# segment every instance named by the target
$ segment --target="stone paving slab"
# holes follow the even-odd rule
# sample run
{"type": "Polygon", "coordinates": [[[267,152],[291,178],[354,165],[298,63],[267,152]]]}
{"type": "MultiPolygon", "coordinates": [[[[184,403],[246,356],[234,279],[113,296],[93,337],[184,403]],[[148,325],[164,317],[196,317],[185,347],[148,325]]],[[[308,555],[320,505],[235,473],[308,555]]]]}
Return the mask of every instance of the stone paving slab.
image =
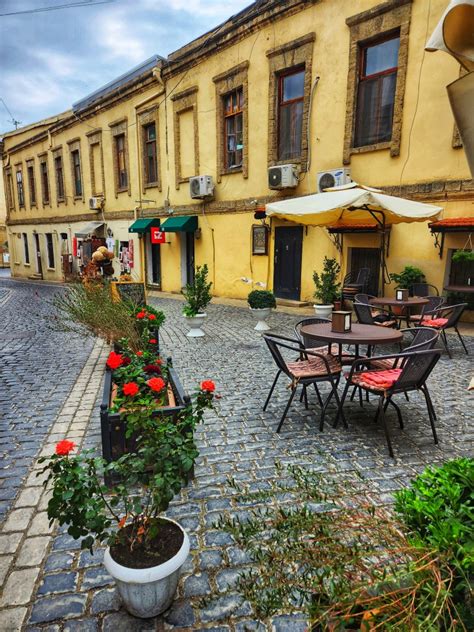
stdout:
{"type": "MultiPolygon", "coordinates": [[[[45,532],[43,496],[29,521],[29,531],[15,538],[15,532],[0,533],[0,542],[5,546],[5,559],[13,568],[24,539],[49,536],[50,542],[40,565],[32,568],[20,567],[18,572],[40,568],[28,602],[6,604],[0,615],[0,629],[16,630],[56,632],[79,631],[116,632],[120,631],[207,630],[234,632],[273,630],[277,632],[302,632],[308,625],[301,613],[283,613],[264,623],[255,621],[250,608],[231,590],[238,572],[250,563],[246,554],[237,547],[229,535],[213,527],[220,514],[246,515],[250,507],[238,501],[227,481],[228,475],[250,484],[252,490],[264,489],[274,474],[274,460],[335,469],[342,480],[361,475],[367,484],[374,502],[390,503],[395,490],[403,486],[429,463],[439,463],[454,456],[473,453],[474,434],[469,406],[473,400],[466,390],[472,368],[472,356],[466,357],[452,336],[454,360],[443,356],[430,382],[432,396],[438,415],[439,447],[433,444],[424,402],[416,395],[400,402],[406,422],[404,432],[398,428],[395,416],[388,415],[396,458],[389,459],[383,433],[371,420],[376,408],[372,402],[361,409],[356,401],[347,406],[348,429],[326,425],[323,433],[317,432],[318,416],[312,400],[309,411],[296,401],[279,436],[274,432],[288,395],[283,379],[266,413],[261,409],[275,373],[275,367],[261,337],[253,330],[254,322],[247,310],[219,305],[210,305],[205,339],[187,339],[180,303],[174,300],[159,300],[154,303],[165,311],[167,319],[162,335],[163,355],[173,355],[174,365],[186,388],[190,390],[203,379],[214,379],[222,395],[216,415],[210,414],[198,433],[200,452],[195,479],[171,505],[169,513],[188,529],[192,546],[191,555],[183,569],[176,600],[170,610],[161,617],[145,621],[130,616],[120,606],[112,580],[101,565],[102,553],[100,549],[92,556],[60,528],[51,534],[45,532]],[[204,606],[201,601],[203,595],[212,595],[212,600],[204,606]]],[[[86,389],[89,379],[89,404],[58,415],[41,452],[52,451],[53,438],[81,422],[85,447],[99,447],[100,430],[97,406],[90,403],[94,392],[98,397],[105,351],[94,348],[95,358],[86,365],[89,373],[78,380],[75,387],[86,389]],[[91,420],[85,432],[83,420],[85,411],[91,420]]],[[[290,334],[298,316],[277,313],[271,316],[272,331],[290,334]]],[[[328,423],[334,418],[334,409],[330,409],[328,423]]],[[[471,354],[474,349],[473,340],[468,338],[471,354]]],[[[6,572],[6,585],[14,571],[6,572]]]]}

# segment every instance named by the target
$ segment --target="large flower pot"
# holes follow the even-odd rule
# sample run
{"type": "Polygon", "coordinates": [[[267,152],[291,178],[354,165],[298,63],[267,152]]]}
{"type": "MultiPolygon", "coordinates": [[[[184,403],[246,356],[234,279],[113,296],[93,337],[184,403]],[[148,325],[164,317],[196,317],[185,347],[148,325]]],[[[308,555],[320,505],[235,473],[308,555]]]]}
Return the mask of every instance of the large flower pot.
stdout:
{"type": "Polygon", "coordinates": [[[334,305],[330,304],[325,305],[321,304],[314,304],[313,306],[317,317],[321,317],[329,319],[331,319],[331,316],[334,305]]]}
{"type": "Polygon", "coordinates": [[[270,329],[269,325],[265,321],[271,315],[272,308],[269,307],[265,308],[249,308],[254,318],[258,321],[254,329],[257,331],[265,331],[270,329]]]}
{"type": "Polygon", "coordinates": [[[159,565],[143,569],[129,568],[121,565],[112,558],[108,547],[104,556],[104,565],[110,575],[115,579],[120,596],[124,606],[130,614],[140,618],[148,618],[155,617],[169,608],[174,598],[181,568],[188,556],[190,548],[190,544],[188,536],[182,527],[173,520],[168,520],[178,526],[183,531],[183,542],[178,552],[169,560],[159,565]]]}
{"type": "Polygon", "coordinates": [[[207,316],[207,313],[199,313],[192,317],[185,316],[187,323],[191,330],[186,334],[189,337],[200,337],[205,336],[205,332],[201,328],[203,323],[207,316]]]}

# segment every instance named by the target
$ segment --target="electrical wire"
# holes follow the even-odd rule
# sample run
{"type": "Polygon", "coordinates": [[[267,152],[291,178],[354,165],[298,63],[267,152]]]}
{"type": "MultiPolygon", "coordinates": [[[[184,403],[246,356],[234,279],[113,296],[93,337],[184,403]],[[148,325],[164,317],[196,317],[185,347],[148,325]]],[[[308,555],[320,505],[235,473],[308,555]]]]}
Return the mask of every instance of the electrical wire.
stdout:
{"type": "Polygon", "coordinates": [[[42,7],[38,7],[33,9],[4,13],[0,13],[0,17],[12,16],[17,15],[34,14],[38,13],[64,9],[71,8],[80,8],[94,6],[104,4],[112,3],[117,0],[98,0],[93,2],[89,0],[85,0],[80,2],[75,2],[68,4],[52,6],[42,7]]]}

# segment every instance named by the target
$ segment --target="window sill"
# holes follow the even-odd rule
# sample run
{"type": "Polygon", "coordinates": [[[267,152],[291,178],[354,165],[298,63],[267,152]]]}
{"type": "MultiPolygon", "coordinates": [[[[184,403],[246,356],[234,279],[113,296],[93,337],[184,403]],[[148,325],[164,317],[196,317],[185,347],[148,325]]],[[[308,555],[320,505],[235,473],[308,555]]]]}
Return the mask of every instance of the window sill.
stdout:
{"type": "MultiPolygon", "coordinates": [[[[20,262],[16,261],[14,263],[15,266],[20,266],[21,264],[20,262]]],[[[28,266],[31,264],[25,264],[23,265],[28,265],[28,266]]]]}
{"type": "Polygon", "coordinates": [[[58,197],[57,202],[57,204],[64,204],[66,203],[65,199],[59,199],[58,197]]]}
{"type": "Polygon", "coordinates": [[[127,193],[128,191],[128,187],[123,187],[125,188],[120,188],[116,190],[116,194],[123,193],[127,193]]]}
{"type": "Polygon", "coordinates": [[[82,195],[78,196],[74,196],[73,200],[76,201],[84,201],[84,199],[82,195]]]}
{"type": "Polygon", "coordinates": [[[385,141],[379,143],[357,147],[350,147],[350,154],[357,154],[364,153],[381,150],[390,149],[391,147],[391,141],[385,141]]]}
{"type": "Polygon", "coordinates": [[[47,271],[53,271],[57,270],[55,268],[47,267],[47,271]]]}
{"type": "Polygon", "coordinates": [[[243,166],[237,166],[239,167],[232,168],[228,168],[221,171],[220,174],[222,176],[229,175],[237,173],[243,173],[243,166]]]}
{"type": "MultiPolygon", "coordinates": [[[[23,266],[26,267],[31,267],[31,264],[29,263],[24,263],[23,266]]],[[[15,265],[21,265],[17,262],[15,262],[15,265]]]]}
{"type": "Polygon", "coordinates": [[[161,186],[159,181],[157,181],[155,182],[145,183],[144,185],[144,189],[155,188],[160,188],[161,191],[161,186]]]}

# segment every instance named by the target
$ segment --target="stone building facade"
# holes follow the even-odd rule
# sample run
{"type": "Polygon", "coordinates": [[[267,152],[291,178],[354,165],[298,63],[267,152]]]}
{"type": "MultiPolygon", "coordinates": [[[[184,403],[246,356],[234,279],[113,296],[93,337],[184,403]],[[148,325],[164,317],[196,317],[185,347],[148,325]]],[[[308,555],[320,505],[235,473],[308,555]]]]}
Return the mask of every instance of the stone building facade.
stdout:
{"type": "Polygon", "coordinates": [[[341,258],[344,273],[366,264],[373,269],[373,289],[380,287],[380,235],[359,230],[334,240],[325,229],[254,218],[256,210],[272,200],[318,192],[318,173],[346,169],[352,180],[404,197],[440,205],[445,219],[463,218],[464,229],[444,232],[442,257],[427,223],[394,226],[391,231],[386,273],[400,271],[407,263],[423,269],[429,282],[441,289],[450,283],[452,252],[465,244],[474,210],[474,186],[453,122],[445,86],[460,75],[459,65],[448,55],[424,53],[425,40],[445,9],[445,0],[410,0],[361,0],[355,4],[345,0],[269,0],[258,2],[163,59],[157,56],[71,107],[70,111],[4,135],[3,166],[13,275],[59,280],[77,270],[89,240],[106,237],[116,252],[115,272],[128,268],[135,279],[144,279],[150,287],[176,292],[192,277],[194,265],[208,263],[215,295],[244,298],[249,290],[240,277],[267,284],[279,297],[300,301],[313,300],[312,271],[321,267],[324,255],[341,258]],[[294,187],[278,190],[269,187],[268,168],[289,164],[297,175],[294,187]],[[215,186],[212,197],[192,198],[189,178],[211,175],[215,186]],[[164,242],[156,243],[156,228],[164,228],[164,242]],[[285,267],[274,263],[284,254],[285,267]]]}

